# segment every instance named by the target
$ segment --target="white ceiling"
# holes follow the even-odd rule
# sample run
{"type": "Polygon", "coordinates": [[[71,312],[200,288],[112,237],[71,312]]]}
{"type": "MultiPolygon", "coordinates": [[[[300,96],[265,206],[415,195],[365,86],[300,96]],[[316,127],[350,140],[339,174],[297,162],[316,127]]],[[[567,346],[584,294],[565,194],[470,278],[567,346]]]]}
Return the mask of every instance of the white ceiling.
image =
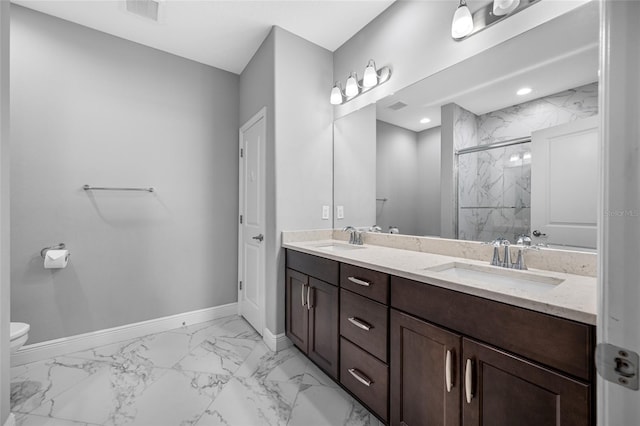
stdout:
{"type": "Polygon", "coordinates": [[[158,23],[126,12],[123,1],[77,0],[11,0],[17,4],[125,39],[238,74],[242,71],[268,34],[272,26],[276,25],[333,52],[394,2],[395,0],[237,0],[211,0],[207,1],[163,0],[163,19],[158,23]]]}
{"type": "Polygon", "coordinates": [[[455,65],[379,101],[376,106],[378,119],[417,132],[440,125],[440,106],[453,102],[478,115],[483,114],[598,81],[599,21],[597,2],[592,2],[460,63],[455,65]],[[532,93],[525,96],[517,96],[515,91],[524,86],[532,88],[532,93]],[[399,101],[409,105],[396,111],[387,108],[399,101]],[[419,123],[422,117],[429,117],[432,121],[427,124],[419,123]]]}

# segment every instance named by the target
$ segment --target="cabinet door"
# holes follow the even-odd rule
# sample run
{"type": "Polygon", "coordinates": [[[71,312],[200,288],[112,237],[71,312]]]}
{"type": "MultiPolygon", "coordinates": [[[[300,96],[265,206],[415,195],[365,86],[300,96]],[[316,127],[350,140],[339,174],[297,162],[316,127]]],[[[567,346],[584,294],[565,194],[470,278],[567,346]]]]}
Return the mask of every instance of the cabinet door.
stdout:
{"type": "Polygon", "coordinates": [[[590,386],[491,347],[468,339],[463,339],[463,422],[464,426],[488,425],[495,426],[577,426],[591,425],[591,391],[590,386]]]}
{"type": "Polygon", "coordinates": [[[326,283],[309,277],[309,333],[308,354],[309,358],[322,368],[332,377],[337,379],[338,375],[338,341],[339,337],[338,328],[339,317],[338,294],[338,287],[326,283]]]}
{"type": "Polygon", "coordinates": [[[391,345],[390,354],[391,400],[391,425],[424,426],[460,426],[460,394],[461,390],[460,357],[461,337],[445,330],[392,309],[390,337],[391,345]]]}
{"type": "Polygon", "coordinates": [[[286,334],[297,347],[305,353],[308,353],[308,320],[307,295],[309,279],[306,275],[287,268],[286,275],[286,334]]]}

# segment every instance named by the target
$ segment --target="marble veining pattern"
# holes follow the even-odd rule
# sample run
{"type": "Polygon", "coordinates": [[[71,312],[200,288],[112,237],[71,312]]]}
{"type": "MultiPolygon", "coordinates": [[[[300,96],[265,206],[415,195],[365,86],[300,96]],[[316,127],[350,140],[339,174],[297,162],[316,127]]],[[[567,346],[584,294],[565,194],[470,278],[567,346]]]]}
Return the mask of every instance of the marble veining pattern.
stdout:
{"type": "Polygon", "coordinates": [[[257,333],[240,317],[232,316],[213,321],[181,328],[12,368],[11,409],[15,413],[18,426],[121,426],[125,425],[148,426],[186,426],[233,425],[242,426],[315,424],[322,425],[379,425],[378,420],[330,379],[295,347],[276,353],[270,352],[257,333]],[[307,399],[315,394],[312,405],[307,399]]]}

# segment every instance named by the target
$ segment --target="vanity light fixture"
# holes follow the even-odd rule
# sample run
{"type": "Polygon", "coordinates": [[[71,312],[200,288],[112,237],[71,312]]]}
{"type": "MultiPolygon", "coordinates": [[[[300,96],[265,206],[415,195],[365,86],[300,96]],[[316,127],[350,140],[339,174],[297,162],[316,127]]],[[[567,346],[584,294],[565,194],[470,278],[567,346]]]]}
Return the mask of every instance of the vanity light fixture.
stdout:
{"type": "Polygon", "coordinates": [[[331,91],[330,99],[330,103],[333,105],[338,105],[342,103],[344,99],[343,93],[340,82],[336,81],[331,91]]]}
{"type": "Polygon", "coordinates": [[[375,62],[371,59],[368,63],[364,71],[362,80],[358,80],[358,76],[356,72],[351,72],[345,83],[345,87],[343,91],[339,81],[336,81],[331,91],[330,102],[333,105],[339,105],[354,98],[383,83],[389,80],[391,72],[390,67],[384,67],[379,70],[376,69],[375,62]]]}
{"type": "Polygon", "coordinates": [[[516,9],[520,5],[520,0],[493,0],[493,14],[496,16],[501,16],[506,15],[510,13],[516,9]]]}
{"type": "Polygon", "coordinates": [[[474,26],[473,19],[472,15],[467,5],[465,0],[460,0],[459,5],[454,14],[451,29],[451,34],[454,39],[460,39],[465,37],[470,34],[473,30],[474,26]]]}
{"type": "Polygon", "coordinates": [[[354,97],[360,93],[360,86],[358,82],[357,72],[351,72],[350,76],[347,78],[345,86],[345,95],[348,97],[354,97]]]}
{"type": "Polygon", "coordinates": [[[431,122],[431,119],[427,117],[423,118],[420,121],[421,124],[426,124],[431,122]]]}
{"type": "Polygon", "coordinates": [[[523,96],[531,93],[532,91],[532,89],[528,87],[524,87],[520,89],[515,93],[519,96],[523,96]]]}
{"type": "Polygon", "coordinates": [[[472,13],[466,3],[466,0],[459,0],[459,4],[453,17],[451,32],[452,38],[458,42],[489,27],[515,14],[542,0],[495,0],[487,2],[472,13]]]}

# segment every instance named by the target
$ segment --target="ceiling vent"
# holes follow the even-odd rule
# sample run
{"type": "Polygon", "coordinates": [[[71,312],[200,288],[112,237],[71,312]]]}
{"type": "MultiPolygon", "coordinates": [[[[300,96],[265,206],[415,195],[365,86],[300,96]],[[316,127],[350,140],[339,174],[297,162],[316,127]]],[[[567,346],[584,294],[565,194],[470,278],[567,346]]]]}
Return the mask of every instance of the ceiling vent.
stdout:
{"type": "Polygon", "coordinates": [[[159,21],[160,14],[161,2],[154,0],[126,0],[126,10],[131,13],[157,22],[159,21]]]}
{"type": "Polygon", "coordinates": [[[408,105],[400,101],[397,102],[387,107],[388,108],[395,111],[399,110],[408,106],[408,105]]]}

